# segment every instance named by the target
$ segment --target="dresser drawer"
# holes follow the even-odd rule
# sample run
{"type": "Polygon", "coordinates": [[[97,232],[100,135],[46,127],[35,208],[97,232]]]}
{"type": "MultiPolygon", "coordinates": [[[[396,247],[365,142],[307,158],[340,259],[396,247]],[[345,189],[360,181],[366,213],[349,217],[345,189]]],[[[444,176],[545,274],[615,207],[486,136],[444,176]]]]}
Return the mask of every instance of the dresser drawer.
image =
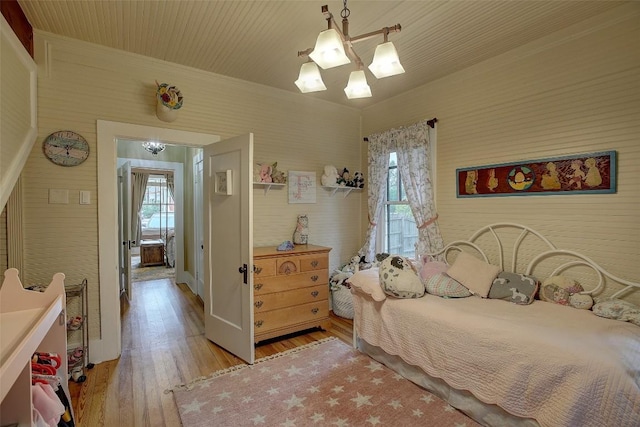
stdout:
{"type": "Polygon", "coordinates": [[[254,277],[254,295],[257,295],[276,292],[290,291],[299,288],[314,286],[324,284],[328,286],[328,270],[319,270],[285,276],[280,275],[269,277],[254,277]]]}
{"type": "Polygon", "coordinates": [[[256,313],[267,311],[303,304],[324,300],[328,300],[329,288],[327,284],[317,286],[302,288],[286,292],[279,292],[260,295],[256,295],[254,299],[254,308],[256,313]]]}
{"type": "Polygon", "coordinates": [[[303,272],[308,271],[328,269],[328,256],[325,254],[314,254],[310,255],[299,256],[300,262],[300,271],[303,272]]]}
{"type": "Polygon", "coordinates": [[[293,257],[288,257],[280,258],[276,259],[276,271],[277,275],[287,275],[296,274],[300,272],[300,257],[297,256],[293,257]]]}
{"type": "Polygon", "coordinates": [[[273,276],[276,274],[276,259],[272,258],[268,258],[264,259],[254,259],[254,277],[258,277],[273,276]]]}
{"type": "Polygon", "coordinates": [[[254,333],[257,335],[276,329],[287,327],[297,323],[302,323],[317,320],[320,322],[326,320],[329,314],[328,300],[321,301],[285,308],[262,312],[255,313],[254,318],[254,333]]]}

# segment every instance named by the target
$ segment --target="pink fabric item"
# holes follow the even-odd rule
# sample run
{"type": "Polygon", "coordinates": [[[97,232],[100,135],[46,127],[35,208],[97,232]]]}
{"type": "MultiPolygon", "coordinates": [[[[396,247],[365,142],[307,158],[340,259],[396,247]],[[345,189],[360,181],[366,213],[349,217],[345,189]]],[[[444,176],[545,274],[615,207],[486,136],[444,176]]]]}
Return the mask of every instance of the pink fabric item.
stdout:
{"type": "Polygon", "coordinates": [[[49,384],[37,383],[32,386],[32,397],[34,409],[39,413],[42,418],[49,426],[53,427],[57,426],[61,416],[65,413],[65,408],[53,389],[49,384]]]}
{"type": "Polygon", "coordinates": [[[446,263],[438,261],[425,262],[420,270],[420,277],[423,284],[424,284],[433,276],[440,273],[445,273],[449,267],[446,263]]]}
{"type": "Polygon", "coordinates": [[[361,270],[352,275],[347,281],[351,286],[370,296],[376,301],[380,302],[385,300],[386,296],[380,284],[379,273],[379,268],[376,267],[365,270],[361,270]]]}
{"type": "Polygon", "coordinates": [[[368,296],[354,291],[354,326],[359,337],[390,354],[399,356],[408,364],[417,366],[430,375],[442,379],[457,390],[468,390],[481,401],[498,405],[511,414],[536,419],[542,427],[561,426],[637,426],[640,419],[640,390],[637,385],[638,353],[640,346],[640,333],[636,325],[600,318],[590,311],[568,309],[560,305],[539,301],[529,305],[506,304],[500,300],[469,298],[446,299],[427,294],[422,298],[401,300],[389,298],[382,303],[373,302],[368,296]]]}

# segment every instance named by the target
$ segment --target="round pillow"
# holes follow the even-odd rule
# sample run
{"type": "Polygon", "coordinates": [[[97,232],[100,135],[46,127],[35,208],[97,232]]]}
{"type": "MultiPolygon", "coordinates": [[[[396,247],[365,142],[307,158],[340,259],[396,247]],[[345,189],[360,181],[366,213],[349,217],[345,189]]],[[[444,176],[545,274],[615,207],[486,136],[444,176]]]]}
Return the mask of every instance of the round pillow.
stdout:
{"type": "Polygon", "coordinates": [[[540,298],[541,300],[558,304],[571,306],[577,308],[586,309],[590,309],[593,304],[593,301],[590,295],[580,295],[585,290],[577,281],[562,275],[548,277],[542,284],[540,290],[540,298]]]}
{"type": "Polygon", "coordinates": [[[583,309],[590,310],[594,303],[593,299],[591,295],[585,294],[571,294],[569,300],[569,306],[579,309],[583,309]]]}

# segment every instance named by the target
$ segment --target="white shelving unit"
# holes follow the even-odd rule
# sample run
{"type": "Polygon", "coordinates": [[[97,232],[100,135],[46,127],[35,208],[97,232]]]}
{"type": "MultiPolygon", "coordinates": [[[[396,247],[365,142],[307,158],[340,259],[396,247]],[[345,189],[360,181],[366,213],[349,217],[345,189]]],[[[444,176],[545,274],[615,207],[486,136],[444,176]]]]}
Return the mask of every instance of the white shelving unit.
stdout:
{"type": "Polygon", "coordinates": [[[89,349],[88,345],[89,341],[88,332],[88,299],[87,288],[88,282],[85,278],[79,285],[65,285],[67,312],[67,318],[78,316],[82,319],[78,328],[72,329],[67,323],[67,350],[66,355],[68,364],[68,370],[69,378],[77,382],[83,382],[87,379],[83,369],[89,369],[93,368],[93,364],[89,362],[89,349]],[[74,353],[78,348],[82,349],[82,357],[78,359],[74,364],[70,362],[69,355],[74,353]]]}
{"type": "Polygon", "coordinates": [[[31,359],[35,352],[56,353],[61,356],[61,364],[56,371],[61,380],[61,386],[69,398],[67,375],[66,344],[66,328],[64,274],[56,273],[45,292],[32,291],[24,289],[19,279],[17,269],[11,268],[6,271],[0,295],[0,425],[32,426],[31,359]]]}
{"type": "Polygon", "coordinates": [[[253,182],[254,186],[263,187],[264,189],[264,194],[266,195],[271,188],[277,188],[286,186],[286,184],[284,183],[273,183],[257,182],[253,182]]]}
{"type": "Polygon", "coordinates": [[[363,189],[361,188],[342,186],[322,186],[325,190],[330,191],[331,191],[331,195],[329,196],[333,197],[336,193],[336,192],[340,191],[344,192],[344,196],[342,197],[346,198],[352,191],[360,191],[363,189]]]}

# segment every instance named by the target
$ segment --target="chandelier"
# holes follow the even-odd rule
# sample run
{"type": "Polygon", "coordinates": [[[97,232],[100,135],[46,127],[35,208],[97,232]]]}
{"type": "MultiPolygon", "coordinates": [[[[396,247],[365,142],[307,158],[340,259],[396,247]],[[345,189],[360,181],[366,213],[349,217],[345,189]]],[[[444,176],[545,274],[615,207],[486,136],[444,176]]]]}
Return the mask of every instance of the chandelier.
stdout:
{"type": "Polygon", "coordinates": [[[158,142],[148,141],[142,143],[143,148],[147,151],[151,153],[156,157],[158,153],[162,152],[165,148],[165,144],[158,142]]]}
{"type": "Polygon", "coordinates": [[[348,33],[350,11],[347,7],[347,0],[343,0],[342,21],[342,32],[338,27],[333,16],[325,4],[321,9],[328,23],[328,29],[320,33],[314,47],[298,52],[298,57],[306,56],[310,60],[301,66],[299,78],[294,82],[302,93],[321,91],[327,89],[322,79],[318,66],[327,69],[354,62],[357,69],[351,72],[347,85],[344,90],[348,99],[371,97],[371,91],[366,79],[363,62],[353,49],[353,44],[359,41],[366,40],[381,34],[384,38],[384,42],[376,47],[373,62],[367,67],[377,79],[404,73],[404,69],[400,63],[397,52],[392,42],[388,42],[388,33],[401,31],[401,25],[397,24],[391,27],[385,27],[379,30],[352,37],[348,33]]]}

